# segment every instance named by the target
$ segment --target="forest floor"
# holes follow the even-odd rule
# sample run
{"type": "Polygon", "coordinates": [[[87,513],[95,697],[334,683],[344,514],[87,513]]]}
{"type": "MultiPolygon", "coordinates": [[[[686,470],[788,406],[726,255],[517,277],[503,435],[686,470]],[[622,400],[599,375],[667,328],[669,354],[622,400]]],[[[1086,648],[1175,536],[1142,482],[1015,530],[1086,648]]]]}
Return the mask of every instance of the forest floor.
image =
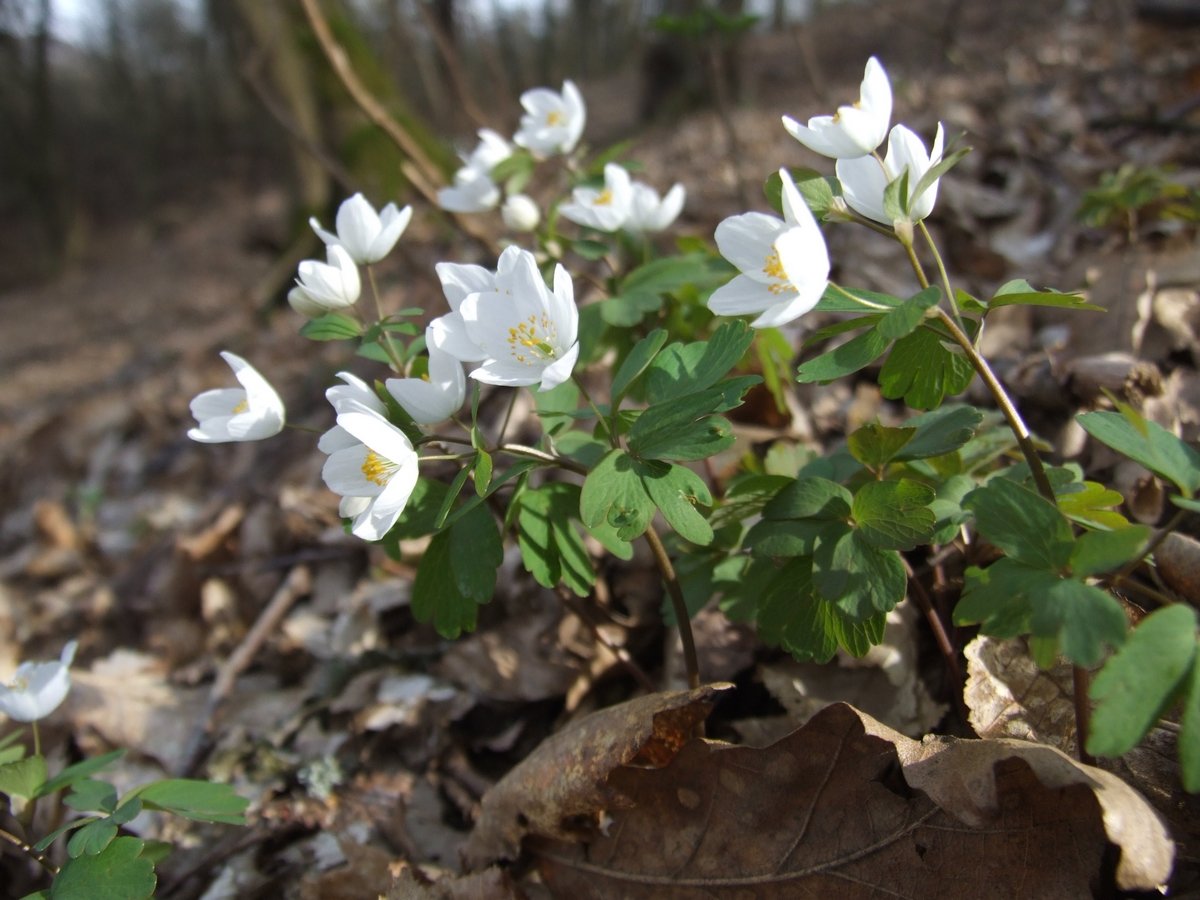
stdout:
{"type": "MultiPolygon", "coordinates": [[[[165,211],[153,222],[107,234],[85,260],[53,282],[0,293],[0,674],[26,659],[55,659],[66,640],[80,641],[70,697],[42,728],[53,766],[122,746],[131,751],[114,773],[122,789],[150,778],[187,774],[229,779],[252,801],[249,827],[179,827],[141,818],[132,827],[178,840],[181,849],[163,864],[159,896],[353,898],[387,893],[399,860],[430,874],[457,872],[465,839],[488,787],[566,721],[642,692],[605,644],[616,642],[660,690],[683,686],[676,641],[659,621],[660,582],[643,562],[605,571],[597,618],[522,577],[512,555],[477,632],[450,644],[414,620],[407,603],[414,568],[344,535],[310,435],[290,431],[267,443],[202,446],[186,439],[191,396],[231,380],[216,351],[242,354],[281,389],[292,422],[320,430],[332,423],[322,392],[341,365],[336,346],[305,343],[289,308],[264,311],[251,299],[274,263],[260,236],[279,233],[287,210],[282,189],[226,189],[203,208],[165,211]],[[254,652],[239,669],[228,668],[240,646],[254,652]]],[[[1146,414],[1194,441],[1200,437],[1200,250],[1195,225],[1166,220],[1152,204],[1132,226],[1086,227],[1076,216],[1084,192],[1122,164],[1163,168],[1176,183],[1200,188],[1199,33],[1137,18],[1127,3],[1067,4],[1078,12],[1031,12],[1028,3],[967,3],[955,28],[936,18],[947,4],[884,4],[830,10],[804,33],[750,36],[734,127],[736,156],[718,114],[703,110],[641,132],[629,155],[644,164],[642,178],[664,188],[678,179],[690,192],[680,231],[707,237],[723,216],[764,206],[759,184],[782,164],[827,167],[783,132],[780,114],[804,118],[856,93],[863,61],[874,52],[886,63],[897,93],[895,117],[928,138],[940,120],[975,149],[942,183],[932,226],[962,287],[981,296],[1013,277],[1062,290],[1083,290],[1108,312],[1084,319],[1016,311],[990,322],[985,348],[1055,452],[1093,467],[1071,415],[1097,401],[1099,383],[1133,391],[1146,414]]],[[[963,688],[946,673],[922,624],[906,618],[895,641],[911,677],[885,688],[876,668],[804,668],[756,644],[753,633],[708,608],[696,618],[704,677],[739,685],[710,720],[709,734],[760,745],[809,718],[818,704],[846,698],[904,734],[973,734],[954,698],[963,688]]],[[[436,311],[442,303],[432,264],[460,257],[433,214],[419,208],[399,252],[380,269],[386,300],[436,311]]],[[[803,388],[791,432],[821,450],[862,422],[899,414],[869,382],[803,388]]],[[[836,279],[865,288],[911,293],[902,258],[888,242],[845,229],[829,230],[836,279]]],[[[1158,766],[1143,784],[1118,764],[1169,820],[1179,845],[1176,889],[1200,890],[1200,810],[1158,766]]],[[[627,79],[581,84],[603,133],[627,132],[627,79]]],[[[0,858],[0,897],[18,897],[38,887],[37,871],[8,854],[0,858]]],[[[1125,491],[1136,516],[1155,522],[1163,499],[1135,477],[1125,491]]],[[[1069,750],[1075,741],[1066,721],[1039,738],[1069,750]]]]}

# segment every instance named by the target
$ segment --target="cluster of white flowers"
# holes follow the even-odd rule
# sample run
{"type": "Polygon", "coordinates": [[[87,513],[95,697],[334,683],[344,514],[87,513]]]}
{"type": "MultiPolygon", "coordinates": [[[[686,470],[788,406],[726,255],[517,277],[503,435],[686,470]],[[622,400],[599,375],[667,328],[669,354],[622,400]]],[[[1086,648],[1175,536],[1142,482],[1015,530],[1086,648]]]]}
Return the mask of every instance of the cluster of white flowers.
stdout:
{"type": "Polygon", "coordinates": [[[644,183],[632,181],[626,169],[616,164],[609,163],[604,168],[604,184],[602,188],[579,187],[574,190],[571,201],[562,205],[559,210],[564,217],[578,224],[606,232],[614,232],[622,229],[635,234],[659,232],[670,226],[680,214],[685,200],[685,190],[682,184],[676,183],[663,198],[654,188],[644,183]]]}
{"type": "MultiPolygon", "coordinates": [[[[937,178],[918,194],[917,189],[926,173],[942,160],[943,130],[939,124],[931,153],[911,129],[898,124],[888,134],[893,102],[891,84],[882,66],[874,56],[867,63],[858,102],[840,107],[835,115],[814,116],[804,125],[785,115],[783,125],[792,136],[813,151],[837,160],[835,168],[846,206],[864,217],[899,230],[929,216],[936,199],[937,178]],[[893,220],[884,209],[887,186],[907,173],[907,217],[893,220]],[[880,157],[877,149],[887,135],[887,156],[880,157]]],[[[715,237],[719,250],[741,273],[710,296],[708,307],[719,315],[757,314],[753,327],[772,327],[787,324],[817,306],[827,286],[830,263],[825,241],[815,220],[786,169],[781,171],[783,218],[752,212],[727,218],[717,226],[715,237]]]]}

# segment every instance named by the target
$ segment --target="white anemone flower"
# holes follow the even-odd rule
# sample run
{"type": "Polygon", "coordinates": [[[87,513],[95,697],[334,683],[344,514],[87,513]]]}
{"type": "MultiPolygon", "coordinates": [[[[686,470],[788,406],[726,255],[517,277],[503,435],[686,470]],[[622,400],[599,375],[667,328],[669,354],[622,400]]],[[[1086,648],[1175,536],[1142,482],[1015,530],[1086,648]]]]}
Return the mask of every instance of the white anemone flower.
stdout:
{"type": "Polygon", "coordinates": [[[466,393],[466,381],[461,362],[449,354],[430,345],[428,352],[428,377],[388,379],[385,384],[388,391],[412,418],[414,422],[424,425],[436,424],[449,418],[462,407],[466,393]]]}
{"type": "Polygon", "coordinates": [[[631,211],[633,196],[632,184],[628,172],[619,165],[609,162],[604,169],[604,187],[600,189],[585,187],[574,188],[571,202],[562,204],[559,210],[562,216],[578,224],[607,232],[615,232],[625,225],[631,211]]]}
{"type": "Polygon", "coordinates": [[[325,231],[315,217],[310,218],[309,223],[319,237],[328,245],[341,244],[356,263],[368,265],[378,262],[390,252],[408,225],[412,215],[411,205],[399,210],[394,203],[389,203],[378,213],[360,192],[341,203],[336,215],[336,233],[325,231]]]}
{"type": "Polygon", "coordinates": [[[341,244],[328,244],[327,249],[327,263],[311,260],[302,261],[298,268],[297,286],[289,292],[288,301],[303,314],[312,316],[346,308],[357,302],[361,292],[361,281],[357,265],[350,253],[341,244]]]}
{"type": "Polygon", "coordinates": [[[582,134],[586,120],[586,108],[581,94],[572,81],[566,79],[560,93],[547,88],[534,88],[523,93],[519,101],[526,112],[522,117],[519,128],[513,142],[542,157],[558,153],[570,153],[576,146],[582,134]]]}
{"type": "Polygon", "coordinates": [[[662,231],[671,225],[681,213],[685,200],[685,190],[682,184],[675,184],[663,198],[653,187],[641,182],[633,182],[630,211],[623,227],[628,231],[636,233],[654,233],[662,231]]]}
{"type": "Polygon", "coordinates": [[[461,156],[465,164],[456,171],[453,184],[438,191],[438,205],[447,211],[462,213],[478,213],[494,208],[499,202],[501,193],[491,176],[494,167],[512,155],[512,147],[502,136],[490,129],[482,129],[478,132],[479,142],[470,154],[461,156]]]}
{"type": "Polygon", "coordinates": [[[0,686],[0,711],[15,721],[28,722],[39,720],[50,714],[62,703],[69,691],[70,685],[69,667],[73,661],[77,648],[77,642],[73,640],[65,645],[58,660],[46,662],[26,662],[19,665],[9,682],[0,686]]]}
{"type": "Polygon", "coordinates": [[[243,388],[224,388],[208,390],[198,395],[191,401],[190,409],[199,424],[188,431],[187,436],[192,440],[209,443],[252,441],[272,437],[281,431],[285,423],[285,410],[280,397],[267,380],[245,360],[231,352],[223,351],[219,354],[231,368],[243,388]]]}
{"type": "MultiPolygon", "coordinates": [[[[349,372],[339,372],[337,375],[345,384],[332,386],[326,390],[325,396],[333,407],[336,415],[353,410],[367,410],[382,416],[386,415],[386,408],[371,386],[357,376],[349,372]]],[[[327,454],[357,443],[356,439],[336,424],[320,436],[317,449],[327,454]]]]}
{"type": "Polygon", "coordinates": [[[887,133],[892,110],[893,100],[890,82],[884,68],[874,56],[867,61],[858,101],[851,105],[841,105],[833,116],[825,115],[810,118],[806,127],[787,115],[783,117],[784,128],[797,140],[813,151],[828,157],[846,159],[868,155],[878,147],[887,133]]]}
{"type": "Polygon", "coordinates": [[[506,227],[515,232],[530,232],[536,229],[541,219],[540,211],[535,201],[526,194],[513,194],[507,197],[501,208],[501,215],[506,227]]]}
{"type": "Polygon", "coordinates": [[[727,218],[717,226],[715,236],[719,251],[742,272],[712,293],[707,305],[717,315],[760,314],[750,325],[754,327],[776,327],[790,322],[812,309],[821,298],[828,283],[830,264],[826,245],[819,227],[786,170],[780,170],[784,219],[753,212],[727,218]]]}
{"type": "Polygon", "coordinates": [[[555,267],[553,291],[546,287],[531,252],[520,250],[512,260],[511,270],[498,277],[496,290],[469,294],[462,303],[460,311],[469,339],[486,354],[482,364],[470,373],[471,377],[485,384],[513,386],[540,385],[539,390],[548,390],[568,380],[578,356],[578,310],[575,304],[571,277],[561,265],[555,267]]]}
{"type": "Polygon", "coordinates": [[[513,276],[524,251],[515,246],[509,246],[500,255],[496,272],[492,272],[480,266],[445,262],[438,263],[435,267],[451,312],[433,320],[426,329],[427,346],[443,351],[464,362],[481,362],[489,355],[471,339],[460,311],[464,300],[471,294],[492,292],[511,293],[513,276]]]}
{"type": "Polygon", "coordinates": [[[337,425],[356,440],[354,444],[332,451],[324,465],[322,474],[327,486],[340,496],[339,515],[353,520],[351,530],[354,535],[368,541],[380,540],[388,533],[403,511],[412,493],[418,477],[418,457],[408,438],[381,415],[365,409],[357,409],[339,413],[337,425]]]}
{"type": "Polygon", "coordinates": [[[888,226],[894,226],[895,222],[885,213],[884,196],[887,185],[908,171],[909,214],[905,221],[912,223],[925,219],[932,211],[937,197],[937,179],[918,196],[914,196],[915,189],[928,170],[941,161],[944,137],[943,126],[939,123],[931,152],[927,151],[920,137],[903,125],[897,125],[890,131],[887,153],[881,165],[877,158],[867,157],[837,161],[836,170],[846,203],[861,215],[888,226]]]}

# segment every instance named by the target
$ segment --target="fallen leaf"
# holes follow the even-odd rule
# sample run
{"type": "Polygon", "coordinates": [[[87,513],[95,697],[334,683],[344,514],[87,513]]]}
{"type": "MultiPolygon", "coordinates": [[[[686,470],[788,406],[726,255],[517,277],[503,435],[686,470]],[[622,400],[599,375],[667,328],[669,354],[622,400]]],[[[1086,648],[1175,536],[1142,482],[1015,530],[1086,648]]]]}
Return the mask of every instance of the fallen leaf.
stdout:
{"type": "Polygon", "coordinates": [[[910,740],[842,703],[829,707],[782,741],[761,750],[693,739],[662,769],[615,768],[606,786],[612,795],[634,799],[626,809],[604,802],[585,811],[594,825],[585,836],[542,838],[530,842],[544,879],[554,896],[639,898],[706,897],[775,898],[803,896],[849,898],[888,896],[917,898],[1006,897],[1090,897],[1101,878],[1109,841],[1121,850],[1116,880],[1121,889],[1150,890],[1167,880],[1174,852],[1160,819],[1138,794],[1108,773],[1076,763],[1052,748],[1015,741],[910,740]]]}
{"type": "Polygon", "coordinates": [[[567,729],[550,737],[491,789],[482,800],[480,817],[461,854],[468,869],[479,869],[496,860],[517,858],[521,839],[528,833],[567,839],[578,833],[581,823],[615,804],[631,802],[606,784],[612,770],[626,765],[659,766],[667,764],[690,738],[696,725],[705,719],[719,693],[733,686],[717,683],[691,690],[650,694],[588,715],[567,729]]]}

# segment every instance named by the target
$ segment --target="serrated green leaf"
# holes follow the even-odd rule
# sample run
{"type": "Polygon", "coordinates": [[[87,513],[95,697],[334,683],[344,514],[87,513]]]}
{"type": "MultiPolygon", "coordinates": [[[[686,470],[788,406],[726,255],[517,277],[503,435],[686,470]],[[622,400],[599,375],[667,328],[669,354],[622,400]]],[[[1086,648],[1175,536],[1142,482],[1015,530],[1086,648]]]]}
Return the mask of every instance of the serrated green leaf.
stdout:
{"type": "Polygon", "coordinates": [[[769,583],[759,591],[756,621],[759,636],[767,644],[783,647],[799,661],[825,663],[832,658],[838,647],[832,606],[815,595],[812,584],[812,560],[808,558],[794,559],[772,576],[769,583]]]}
{"type": "Polygon", "coordinates": [[[668,335],[664,329],[656,329],[636,344],[623,361],[614,378],[611,392],[613,408],[617,407],[629,389],[647,369],[666,342],[668,335]]]}
{"type": "Polygon", "coordinates": [[[61,836],[95,821],[99,821],[103,817],[92,815],[94,816],[86,816],[71,820],[40,839],[32,846],[39,852],[43,852],[48,848],[61,836]]]}
{"type": "Polygon", "coordinates": [[[593,529],[606,523],[615,529],[618,538],[628,541],[640,536],[647,528],[654,514],[656,507],[643,486],[635,461],[625,451],[613,450],[605,456],[589,474],[584,483],[580,499],[581,519],[586,527],[593,529]]]}
{"type": "Polygon", "coordinates": [[[145,843],[137,838],[124,836],[115,838],[103,851],[93,856],[82,856],[68,860],[58,873],[50,890],[51,900],[146,900],[153,895],[157,883],[153,861],[140,856],[145,843]]]}
{"type": "Polygon", "coordinates": [[[805,362],[798,367],[797,380],[803,383],[814,382],[827,382],[853,373],[867,366],[884,353],[891,342],[874,327],[831,350],[805,362]]]}
{"type": "Polygon", "coordinates": [[[853,457],[870,469],[878,471],[894,458],[916,433],[916,429],[912,427],[893,428],[884,426],[876,421],[862,426],[847,437],[847,446],[853,457]]]}
{"type": "Polygon", "coordinates": [[[1174,484],[1190,499],[1200,488],[1200,453],[1183,441],[1156,423],[1144,420],[1135,420],[1116,412],[1090,412],[1077,416],[1077,421],[1094,438],[1141,464],[1151,471],[1174,484]]]}
{"type": "Polygon", "coordinates": [[[594,581],[594,572],[584,542],[571,521],[579,518],[580,487],[558,481],[523,491],[519,500],[516,524],[518,543],[526,568],[543,587],[554,588],[561,582],[582,598],[588,596],[594,581]]]}
{"type": "Polygon", "coordinates": [[[847,527],[844,521],[835,519],[773,520],[765,519],[751,526],[744,539],[743,544],[754,556],[777,558],[811,556],[814,552],[818,540],[823,539],[836,541],[847,527]]]}
{"type": "Polygon", "coordinates": [[[38,796],[37,791],[47,780],[47,769],[45,759],[39,755],[34,755],[1,765],[0,766],[0,792],[10,797],[25,800],[38,796]]]}
{"type": "MultiPolygon", "coordinates": [[[[788,170],[798,191],[815,218],[822,220],[827,217],[835,198],[842,195],[841,184],[837,179],[808,168],[792,168],[788,170]]],[[[777,212],[782,214],[782,178],[777,170],[770,174],[764,182],[763,191],[769,205],[777,212]]]]}
{"type": "Polygon", "coordinates": [[[855,494],[851,512],[861,536],[870,544],[882,550],[911,550],[929,541],[936,519],[929,505],[935,498],[934,489],[915,481],[902,479],[897,481],[875,481],[864,483],[855,494]]]}
{"type": "Polygon", "coordinates": [[[1041,590],[1049,590],[1058,579],[1048,571],[1029,567],[1009,558],[1002,558],[985,569],[970,567],[965,571],[963,595],[953,611],[953,621],[958,625],[980,625],[983,633],[1001,639],[1012,638],[1030,632],[1032,609],[1031,594],[1041,590]]]}
{"type": "Polygon", "coordinates": [[[1076,579],[1113,571],[1140,555],[1150,536],[1152,530],[1143,525],[1131,525],[1114,531],[1094,531],[1083,534],[1076,541],[1070,560],[1071,573],[1076,579]]]}
{"type": "Polygon", "coordinates": [[[1005,283],[988,302],[989,310],[1011,305],[1027,305],[1097,311],[1104,311],[1104,308],[1087,302],[1080,293],[1064,293],[1056,291],[1036,291],[1025,279],[1018,279],[1005,283]]]}
{"type": "Polygon", "coordinates": [[[641,459],[670,460],[691,460],[707,458],[731,445],[733,441],[732,428],[726,419],[713,414],[736,406],[745,390],[759,381],[758,376],[742,376],[667,403],[656,403],[641,413],[629,431],[628,444],[630,454],[641,459]]]}
{"type": "Polygon", "coordinates": [[[1123,496],[1118,492],[1096,482],[1074,483],[1056,493],[1056,500],[1059,510],[1071,520],[1086,527],[1113,530],[1125,528],[1130,524],[1125,517],[1114,509],[1124,502],[1123,496]]]}
{"type": "Polygon", "coordinates": [[[928,328],[920,328],[896,342],[880,371],[879,381],[883,395],[888,399],[903,399],[906,404],[915,409],[932,409],[940,406],[944,397],[957,395],[967,388],[975,372],[966,357],[949,351],[944,347],[938,334],[928,328]]]}
{"type": "Polygon", "coordinates": [[[64,805],[79,811],[98,811],[109,813],[116,808],[117,795],[114,787],[109,783],[89,778],[77,781],[72,784],[70,791],[64,799],[64,805]]]}
{"type": "Polygon", "coordinates": [[[1033,609],[1030,621],[1033,634],[1038,637],[1057,637],[1063,654],[1076,664],[1091,667],[1102,659],[1105,646],[1119,647],[1125,639],[1127,623],[1122,607],[1111,594],[1101,589],[1070,578],[1064,578],[1057,581],[1047,590],[1032,596],[1033,609]]]}
{"type": "Polygon", "coordinates": [[[888,614],[881,612],[862,620],[855,620],[847,616],[839,609],[833,607],[834,618],[832,624],[839,646],[856,658],[862,658],[873,647],[882,642],[888,614]]]}
{"type": "Polygon", "coordinates": [[[874,328],[885,338],[892,341],[902,338],[913,332],[924,321],[926,311],[937,305],[940,298],[940,290],[932,286],[919,292],[882,316],[874,328]]]}
{"type": "Polygon", "coordinates": [[[965,498],[963,506],[974,514],[978,531],[1006,555],[1031,567],[1057,572],[1068,566],[1074,544],[1074,537],[1069,523],[1057,508],[1039,495],[1005,478],[994,478],[986,485],[974,491],[965,498]]]}
{"type": "Polygon", "coordinates": [[[833,534],[825,534],[817,541],[813,556],[813,582],[820,596],[835,606],[853,620],[862,621],[879,612],[887,613],[904,598],[908,581],[902,560],[896,551],[879,549],[868,542],[858,530],[843,525],[843,532],[831,541],[833,534]]]}
{"type": "Polygon", "coordinates": [[[126,752],[123,748],[83,760],[65,769],[54,777],[46,781],[39,789],[36,796],[41,797],[54,793],[76,782],[99,772],[124,756],[126,752]]]}
{"type": "Polygon", "coordinates": [[[167,779],[148,784],[130,793],[129,799],[138,798],[145,808],[168,812],[191,820],[230,824],[244,824],[244,813],[250,801],[238,795],[231,785],[198,779],[167,779]]]}
{"type": "Polygon", "coordinates": [[[94,821],[81,828],[72,836],[67,845],[68,853],[73,859],[87,854],[93,856],[103,851],[112,841],[118,833],[118,827],[109,818],[94,821]]]}
{"type": "Polygon", "coordinates": [[[753,340],[753,333],[745,323],[740,321],[728,321],[721,325],[708,341],[685,344],[673,343],[664,348],[648,367],[644,376],[649,401],[653,404],[663,403],[708,389],[722,379],[742,358],[753,340]]]}
{"type": "Polygon", "coordinates": [[[1196,636],[1197,618],[1195,610],[1177,603],[1158,610],[1145,618],[1129,636],[1124,645],[1106,664],[1092,682],[1090,694],[1095,706],[1086,745],[1088,752],[1098,756],[1118,756],[1133,748],[1145,735],[1172,701],[1193,667],[1197,651],[1196,636]]]}
{"type": "Polygon", "coordinates": [[[794,519],[845,520],[849,517],[853,501],[852,493],[841,485],[828,479],[810,476],[801,476],[788,483],[763,509],[763,517],[769,520],[794,519]]]}
{"type": "Polygon", "coordinates": [[[439,634],[448,639],[456,638],[465,630],[474,630],[477,618],[477,607],[490,600],[494,591],[497,570],[504,558],[500,533],[490,512],[483,505],[475,505],[433,537],[421,561],[413,587],[412,608],[416,620],[424,622],[431,621],[439,634]]]}
{"type": "Polygon", "coordinates": [[[362,333],[362,327],[358,319],[339,313],[328,313],[308,321],[299,329],[301,335],[312,340],[319,341],[346,340],[359,337],[362,333]]]}
{"type": "Polygon", "coordinates": [[[682,466],[670,465],[664,469],[660,467],[644,467],[640,477],[648,495],[662,513],[667,522],[681,537],[695,544],[706,546],[713,541],[713,529],[703,515],[696,509],[697,505],[708,507],[712,505],[712,497],[706,484],[697,474],[682,466]]]}
{"type": "Polygon", "coordinates": [[[968,405],[948,404],[909,419],[904,426],[915,429],[915,434],[894,457],[897,461],[932,458],[952,452],[964,446],[970,441],[983,418],[983,412],[968,405]]]}

